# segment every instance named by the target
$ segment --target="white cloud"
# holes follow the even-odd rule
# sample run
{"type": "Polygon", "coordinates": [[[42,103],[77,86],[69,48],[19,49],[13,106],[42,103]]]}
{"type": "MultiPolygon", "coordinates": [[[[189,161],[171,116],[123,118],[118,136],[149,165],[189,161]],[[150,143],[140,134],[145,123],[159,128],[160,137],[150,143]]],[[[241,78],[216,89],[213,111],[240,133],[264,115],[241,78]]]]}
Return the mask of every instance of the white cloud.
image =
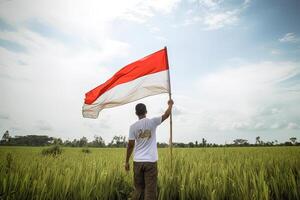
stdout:
{"type": "Polygon", "coordinates": [[[191,3],[197,3],[198,5],[199,6],[204,7],[206,9],[214,10],[220,7],[220,6],[223,1],[224,0],[190,0],[191,3]]]}
{"type": "Polygon", "coordinates": [[[280,55],[281,53],[281,51],[277,49],[272,49],[271,52],[272,55],[280,55]]]}
{"type": "Polygon", "coordinates": [[[55,27],[64,32],[74,33],[77,35],[86,39],[106,37],[109,32],[110,22],[116,19],[125,19],[144,22],[156,13],[160,13],[167,14],[174,10],[179,4],[180,0],[133,0],[127,1],[113,0],[109,1],[95,0],[88,1],[80,0],[73,2],[55,0],[51,1],[41,0],[25,0],[23,1],[5,1],[1,2],[0,17],[13,24],[21,24],[32,19],[37,19],[50,24],[55,27]]]}
{"type": "MultiPolygon", "coordinates": [[[[191,25],[196,23],[202,20],[203,20],[202,16],[199,16],[195,15],[197,16],[193,16],[186,18],[188,19],[185,19],[184,23],[181,25],[186,26],[191,25]]],[[[172,26],[176,28],[178,26],[174,25],[176,26],[172,26]]]]}
{"type": "Polygon", "coordinates": [[[164,36],[158,35],[156,36],[154,36],[154,38],[162,42],[166,42],[167,40],[164,36]]]}
{"type": "Polygon", "coordinates": [[[228,9],[223,5],[223,0],[201,0],[196,2],[199,4],[200,10],[197,11],[193,10],[188,10],[187,17],[183,25],[189,25],[197,23],[202,22],[204,26],[204,30],[215,30],[220,29],[226,26],[233,25],[237,24],[242,13],[249,5],[251,1],[250,0],[246,0],[241,4],[236,6],[235,4],[234,8],[228,9]]]}
{"type": "Polygon", "coordinates": [[[296,123],[292,122],[290,122],[289,124],[288,122],[287,129],[300,129],[300,125],[296,123]]]}
{"type": "Polygon", "coordinates": [[[299,95],[290,93],[286,87],[281,85],[292,77],[300,73],[300,67],[299,63],[280,62],[276,63],[272,62],[262,62],[262,63],[242,65],[239,67],[229,67],[201,77],[197,82],[197,89],[193,89],[193,93],[188,100],[186,99],[181,102],[186,111],[191,111],[184,113],[185,117],[193,120],[189,121],[187,126],[195,126],[197,123],[199,132],[208,131],[223,131],[248,130],[292,129],[290,127],[297,127],[293,124],[289,124],[289,120],[300,120],[299,111],[297,103],[300,99],[299,95]]]}
{"type": "Polygon", "coordinates": [[[3,114],[0,113],[0,120],[9,120],[10,119],[9,115],[3,114]]]}
{"type": "Polygon", "coordinates": [[[79,49],[66,46],[61,43],[51,39],[46,38],[28,30],[23,30],[6,34],[2,34],[3,37],[10,39],[26,46],[28,52],[24,54],[12,52],[0,47],[1,64],[0,67],[1,73],[14,79],[4,79],[0,77],[0,89],[4,97],[1,100],[0,110],[5,113],[9,113],[11,117],[11,121],[5,125],[6,129],[14,130],[14,134],[45,134],[44,131],[52,136],[66,138],[78,138],[84,135],[88,136],[96,133],[91,130],[82,122],[81,109],[84,97],[84,93],[98,85],[100,80],[106,80],[113,72],[102,63],[124,56],[128,50],[129,46],[125,43],[118,41],[107,39],[95,46],[85,47],[79,49]],[[20,65],[18,61],[21,61],[27,65],[20,65]]]}
{"type": "Polygon", "coordinates": [[[53,129],[51,125],[46,121],[41,120],[37,120],[39,121],[36,121],[36,127],[38,130],[39,131],[52,131],[53,129]]]}
{"type": "MultiPolygon", "coordinates": [[[[113,38],[111,33],[114,31],[111,25],[114,20],[123,20],[128,13],[135,19],[140,18],[144,23],[156,13],[168,14],[176,8],[179,2],[170,0],[158,1],[142,1],[138,0],[126,1],[79,1],[73,2],[54,0],[55,1],[27,0],[23,1],[9,1],[1,2],[0,18],[15,27],[16,31],[0,31],[0,37],[26,47],[26,52],[16,53],[0,46],[0,84],[1,98],[0,113],[9,113],[9,120],[1,119],[0,127],[11,130],[16,134],[41,134],[45,132],[55,137],[70,138],[78,138],[84,135],[91,139],[96,134],[102,135],[107,142],[115,134],[126,134],[129,121],[135,118],[133,111],[132,119],[124,116],[125,121],[119,122],[104,111],[101,116],[108,120],[91,120],[82,118],[81,109],[84,98],[84,93],[96,86],[102,81],[110,77],[115,72],[106,64],[121,58],[128,57],[131,49],[130,44],[113,38]],[[74,38],[75,44],[66,43],[55,35],[49,37],[46,33],[57,31],[68,37],[74,38]],[[27,25],[33,20],[46,25],[40,33],[36,32],[27,25]],[[119,124],[119,126],[114,126],[108,130],[107,124],[119,124]]],[[[122,108],[112,109],[108,112],[120,116],[119,110],[126,110],[122,113],[128,113],[132,105],[127,105],[122,108]]],[[[159,32],[159,28],[152,25],[152,31],[159,32]]],[[[156,39],[164,40],[162,36],[156,39]]]]}
{"type": "Polygon", "coordinates": [[[214,30],[222,28],[227,25],[231,25],[235,24],[238,20],[237,12],[236,10],[234,11],[229,11],[218,13],[213,13],[207,14],[204,18],[204,23],[207,27],[204,29],[209,30],[214,30]]]}
{"type": "Polygon", "coordinates": [[[278,40],[281,42],[285,42],[296,43],[300,41],[300,39],[297,37],[295,33],[286,33],[283,37],[278,40]]]}
{"type": "Polygon", "coordinates": [[[149,29],[151,33],[156,33],[160,32],[160,28],[153,26],[148,26],[149,29]]]}
{"type": "Polygon", "coordinates": [[[120,14],[120,18],[125,19],[132,21],[134,21],[140,23],[145,23],[148,18],[153,17],[156,13],[167,14],[171,12],[176,9],[179,4],[181,0],[145,0],[141,1],[137,1],[121,15],[120,14]]]}

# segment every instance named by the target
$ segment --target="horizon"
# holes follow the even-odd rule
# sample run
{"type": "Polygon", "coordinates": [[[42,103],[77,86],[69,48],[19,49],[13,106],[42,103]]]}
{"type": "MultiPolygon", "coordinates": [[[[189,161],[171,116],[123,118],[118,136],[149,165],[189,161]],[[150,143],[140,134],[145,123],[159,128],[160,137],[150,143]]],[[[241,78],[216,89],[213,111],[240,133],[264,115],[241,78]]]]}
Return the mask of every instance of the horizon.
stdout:
{"type": "MultiPolygon", "coordinates": [[[[36,0],[18,1],[1,1],[0,16],[0,90],[2,92],[0,108],[0,135],[8,130],[12,136],[32,134],[47,135],[71,141],[75,138],[87,137],[90,142],[96,134],[108,142],[115,135],[128,136],[129,126],[136,121],[134,106],[138,103],[146,103],[149,117],[160,116],[167,107],[168,94],[163,94],[150,97],[122,106],[101,111],[98,120],[84,119],[81,112],[85,93],[103,83],[124,66],[167,46],[168,48],[173,99],[175,103],[173,110],[173,142],[201,141],[202,137],[211,143],[224,144],[238,138],[247,139],[251,144],[258,135],[265,141],[278,140],[279,143],[287,141],[292,137],[300,138],[300,25],[297,21],[300,17],[300,2],[296,0],[285,2],[278,0],[273,1],[241,0],[224,1],[220,0],[164,0],[157,2],[135,0],[131,1],[97,1],[69,3],[65,1],[40,1],[36,0]]],[[[169,142],[169,124],[168,120],[157,129],[157,142],[169,142]]]]}
{"type": "MultiPolygon", "coordinates": [[[[299,145],[300,143],[297,142],[298,138],[294,137],[289,138],[288,140],[282,141],[281,142],[275,139],[273,140],[268,141],[264,141],[260,136],[255,137],[255,142],[250,142],[249,140],[242,138],[236,138],[232,141],[226,141],[223,143],[214,143],[206,140],[206,138],[202,138],[200,140],[183,142],[179,142],[173,141],[172,144],[174,145],[183,143],[187,145],[191,142],[194,144],[203,144],[203,139],[204,139],[206,144],[215,145],[232,145],[243,146],[252,145],[265,146],[269,146],[270,143],[275,146],[278,145],[280,146],[285,143],[288,142],[295,145],[299,145]],[[235,144],[235,140],[244,140],[242,144],[235,144]],[[295,141],[290,140],[293,138],[295,141]],[[256,137],[259,137],[258,141],[256,137]],[[259,141],[259,143],[256,142],[259,141]]],[[[87,143],[90,143],[94,141],[96,137],[100,137],[104,142],[106,146],[110,144],[114,139],[115,136],[120,137],[125,137],[127,143],[127,136],[121,135],[114,135],[111,139],[110,141],[105,140],[100,136],[102,135],[95,135],[93,139],[89,139],[84,136],[80,137],[82,138],[65,139],[53,137],[50,135],[45,135],[47,134],[41,135],[32,134],[29,134],[25,135],[12,135],[14,136],[9,135],[10,139],[11,138],[24,137],[34,136],[38,136],[52,138],[53,143],[56,139],[61,139],[62,143],[64,143],[64,146],[66,142],[73,142],[76,140],[77,142],[84,138],[87,139],[87,143]]],[[[169,145],[169,143],[157,141],[157,143],[161,144],[165,144],[169,145]]],[[[2,137],[0,141],[5,141],[6,139],[2,137]]],[[[22,144],[18,144],[15,146],[23,146],[22,144]]],[[[6,135],[7,133],[9,134],[9,133],[8,129],[5,133],[6,135]]],[[[1,145],[5,146],[8,145],[4,143],[1,145]]],[[[9,147],[12,144],[8,144],[9,147]]]]}

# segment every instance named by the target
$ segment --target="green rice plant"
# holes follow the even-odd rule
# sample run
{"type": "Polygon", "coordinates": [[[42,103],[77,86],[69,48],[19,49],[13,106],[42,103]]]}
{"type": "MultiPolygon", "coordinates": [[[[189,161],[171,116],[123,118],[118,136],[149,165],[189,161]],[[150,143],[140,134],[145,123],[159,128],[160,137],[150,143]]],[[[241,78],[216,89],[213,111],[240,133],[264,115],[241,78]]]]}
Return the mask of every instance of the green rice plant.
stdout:
{"type": "Polygon", "coordinates": [[[59,145],[56,145],[52,146],[48,148],[42,150],[42,155],[49,155],[56,156],[61,154],[62,152],[62,150],[60,146],[59,145]]]}
{"type": "MultiPolygon", "coordinates": [[[[248,200],[257,199],[300,199],[300,147],[262,147],[258,148],[250,147],[248,148],[210,148],[174,149],[172,168],[170,162],[169,149],[159,149],[158,174],[158,183],[159,199],[243,199],[248,200]]],[[[133,189],[133,171],[126,172],[123,165],[124,161],[125,149],[107,148],[103,149],[93,148],[93,153],[88,155],[79,148],[64,148],[64,153],[59,156],[41,156],[41,148],[35,147],[0,147],[0,199],[126,199],[130,199],[133,189]]],[[[45,155],[59,155],[50,153],[45,155]]]]}
{"type": "Polygon", "coordinates": [[[5,169],[6,167],[5,171],[6,169],[6,173],[8,173],[12,170],[13,166],[13,158],[12,153],[8,152],[6,156],[6,164],[5,169]]]}
{"type": "Polygon", "coordinates": [[[86,147],[82,149],[82,152],[85,153],[91,153],[91,150],[88,148],[86,147]]]}

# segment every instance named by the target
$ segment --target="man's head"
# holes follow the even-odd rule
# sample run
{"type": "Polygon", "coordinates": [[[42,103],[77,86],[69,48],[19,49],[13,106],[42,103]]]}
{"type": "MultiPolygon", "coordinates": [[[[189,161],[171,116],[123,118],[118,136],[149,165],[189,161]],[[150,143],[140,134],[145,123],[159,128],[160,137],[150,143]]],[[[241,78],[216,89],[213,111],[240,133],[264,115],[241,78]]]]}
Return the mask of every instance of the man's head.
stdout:
{"type": "Polygon", "coordinates": [[[135,108],[136,114],[138,116],[143,116],[147,114],[147,112],[146,105],[142,103],[138,103],[140,104],[137,104],[135,108]]]}

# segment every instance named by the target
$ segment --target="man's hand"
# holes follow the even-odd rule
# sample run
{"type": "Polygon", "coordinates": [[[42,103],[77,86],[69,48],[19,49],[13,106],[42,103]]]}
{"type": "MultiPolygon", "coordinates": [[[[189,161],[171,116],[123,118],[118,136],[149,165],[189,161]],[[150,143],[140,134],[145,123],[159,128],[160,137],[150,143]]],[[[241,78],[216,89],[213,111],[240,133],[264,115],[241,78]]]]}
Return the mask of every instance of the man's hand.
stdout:
{"type": "Polygon", "coordinates": [[[124,166],[126,171],[128,172],[130,169],[129,160],[130,162],[130,157],[134,148],[135,144],[135,140],[128,140],[127,148],[126,157],[125,166],[124,166]]]}
{"type": "Polygon", "coordinates": [[[173,104],[174,104],[174,102],[171,98],[168,102],[168,107],[164,114],[162,116],[162,122],[168,118],[170,116],[173,104]]]}
{"type": "Polygon", "coordinates": [[[130,169],[129,160],[130,162],[130,157],[134,148],[135,144],[135,140],[128,140],[127,150],[126,157],[125,166],[124,166],[126,171],[129,171],[130,169]]]}
{"type": "Polygon", "coordinates": [[[125,165],[125,170],[128,172],[130,170],[130,166],[129,162],[126,162],[125,165]]]}

